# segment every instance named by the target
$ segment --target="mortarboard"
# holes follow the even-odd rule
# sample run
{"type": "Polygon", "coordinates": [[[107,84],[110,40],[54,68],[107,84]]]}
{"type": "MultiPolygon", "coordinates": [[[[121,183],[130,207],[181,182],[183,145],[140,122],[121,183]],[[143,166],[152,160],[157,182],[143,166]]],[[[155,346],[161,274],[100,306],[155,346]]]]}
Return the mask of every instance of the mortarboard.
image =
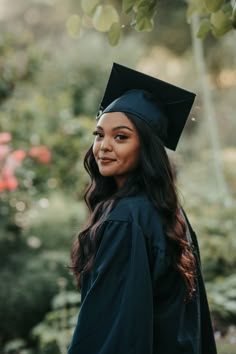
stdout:
{"type": "Polygon", "coordinates": [[[145,121],[162,140],[166,147],[172,150],[175,150],[195,98],[195,94],[158,79],[116,63],[114,63],[111,72],[103,98],[99,110],[99,115],[110,112],[121,112],[133,115],[145,121]]]}

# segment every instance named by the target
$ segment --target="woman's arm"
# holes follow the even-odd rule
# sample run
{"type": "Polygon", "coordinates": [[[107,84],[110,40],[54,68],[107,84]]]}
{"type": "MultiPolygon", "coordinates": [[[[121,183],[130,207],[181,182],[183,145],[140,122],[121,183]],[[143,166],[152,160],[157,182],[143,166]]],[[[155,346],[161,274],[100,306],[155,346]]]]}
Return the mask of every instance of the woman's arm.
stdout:
{"type": "Polygon", "coordinates": [[[68,354],[123,354],[127,353],[144,354],[152,354],[153,328],[153,305],[152,288],[149,267],[144,238],[141,230],[138,225],[130,222],[120,221],[106,221],[102,228],[101,242],[98,249],[91,272],[87,276],[87,280],[90,284],[81,307],[79,318],[68,354]]]}

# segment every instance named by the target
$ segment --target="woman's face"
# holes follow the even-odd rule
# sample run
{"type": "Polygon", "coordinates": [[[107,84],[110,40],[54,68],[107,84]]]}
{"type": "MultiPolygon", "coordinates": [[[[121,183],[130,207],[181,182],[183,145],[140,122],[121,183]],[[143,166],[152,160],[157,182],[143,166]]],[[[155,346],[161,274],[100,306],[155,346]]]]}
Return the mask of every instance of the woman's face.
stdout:
{"type": "Polygon", "coordinates": [[[113,176],[116,182],[118,187],[122,186],[130,172],[138,166],[140,145],[139,137],[136,129],[132,122],[127,117],[124,113],[118,112],[104,113],[99,120],[94,134],[95,138],[93,146],[93,153],[99,169],[100,174],[103,176],[113,176]]]}

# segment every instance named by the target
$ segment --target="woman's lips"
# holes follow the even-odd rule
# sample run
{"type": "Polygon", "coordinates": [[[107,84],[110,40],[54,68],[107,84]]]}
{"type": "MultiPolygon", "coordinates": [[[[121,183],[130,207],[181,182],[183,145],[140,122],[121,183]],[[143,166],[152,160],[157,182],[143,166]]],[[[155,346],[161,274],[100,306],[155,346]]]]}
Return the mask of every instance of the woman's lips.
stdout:
{"type": "Polygon", "coordinates": [[[108,158],[102,157],[104,158],[99,158],[99,161],[104,164],[107,164],[115,161],[115,159],[108,158]]]}

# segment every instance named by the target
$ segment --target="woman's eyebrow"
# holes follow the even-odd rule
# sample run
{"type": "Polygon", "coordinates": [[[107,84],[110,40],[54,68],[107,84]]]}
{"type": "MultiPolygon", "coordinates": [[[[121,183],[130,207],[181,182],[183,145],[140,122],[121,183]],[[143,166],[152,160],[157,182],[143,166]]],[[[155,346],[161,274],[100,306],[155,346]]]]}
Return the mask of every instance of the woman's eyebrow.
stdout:
{"type": "MultiPolygon", "coordinates": [[[[127,126],[122,125],[120,126],[119,126],[112,128],[112,131],[115,131],[121,129],[127,129],[131,131],[133,131],[133,129],[131,129],[131,128],[127,126]]],[[[104,130],[101,126],[99,126],[98,124],[97,129],[104,130]]]]}

